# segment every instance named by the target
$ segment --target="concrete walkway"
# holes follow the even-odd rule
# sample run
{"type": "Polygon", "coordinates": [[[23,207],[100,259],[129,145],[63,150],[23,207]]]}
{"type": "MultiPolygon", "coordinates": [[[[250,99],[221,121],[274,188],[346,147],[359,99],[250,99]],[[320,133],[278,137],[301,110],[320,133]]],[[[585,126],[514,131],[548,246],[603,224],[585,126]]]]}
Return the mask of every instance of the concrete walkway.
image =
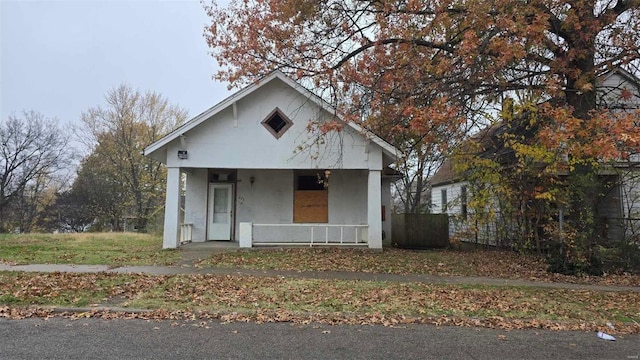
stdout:
{"type": "Polygon", "coordinates": [[[226,268],[217,268],[185,266],[133,266],[111,267],[107,265],[81,265],[47,264],[15,265],[0,264],[0,271],[43,272],[96,273],[102,272],[111,273],[127,273],[161,275],[196,274],[205,274],[292,278],[301,279],[322,279],[345,280],[380,281],[403,283],[447,284],[462,285],[520,286],[561,289],[604,291],[623,291],[640,292],[640,287],[622,286],[610,286],[583,284],[543,282],[482,277],[448,276],[417,274],[404,275],[354,272],[319,272],[311,271],[305,272],[274,270],[261,270],[226,268]]]}

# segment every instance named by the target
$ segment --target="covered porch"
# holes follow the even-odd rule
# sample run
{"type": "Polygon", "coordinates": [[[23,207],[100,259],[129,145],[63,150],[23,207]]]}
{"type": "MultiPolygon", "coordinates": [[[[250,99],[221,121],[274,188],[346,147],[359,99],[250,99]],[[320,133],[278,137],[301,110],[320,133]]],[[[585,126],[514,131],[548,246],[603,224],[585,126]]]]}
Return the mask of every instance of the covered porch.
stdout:
{"type": "Polygon", "coordinates": [[[385,177],[381,170],[354,169],[233,169],[168,167],[163,248],[175,248],[184,243],[225,242],[241,247],[268,246],[352,246],[382,249],[382,237],[390,233],[390,178],[385,177]],[[179,211],[181,194],[184,194],[184,211],[179,211]]]}

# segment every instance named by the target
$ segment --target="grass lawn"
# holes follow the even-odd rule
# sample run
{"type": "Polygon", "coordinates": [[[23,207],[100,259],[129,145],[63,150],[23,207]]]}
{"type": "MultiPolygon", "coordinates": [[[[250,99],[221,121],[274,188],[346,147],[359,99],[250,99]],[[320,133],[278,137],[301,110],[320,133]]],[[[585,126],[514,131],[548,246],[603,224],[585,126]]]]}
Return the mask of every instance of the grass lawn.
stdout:
{"type": "Polygon", "coordinates": [[[3,306],[18,307],[23,305],[86,306],[94,304],[113,306],[151,309],[175,318],[176,314],[215,314],[222,319],[229,318],[230,314],[241,321],[309,321],[373,323],[426,322],[430,319],[449,319],[451,324],[488,326],[514,328],[518,327],[592,330],[609,322],[615,325],[618,332],[640,333],[640,292],[606,292],[518,287],[507,287],[414,284],[365,281],[340,281],[307,279],[265,278],[246,276],[192,275],[161,276],[101,273],[95,274],[27,273],[0,272],[0,316],[3,316],[3,306]]]}
{"type": "Polygon", "coordinates": [[[103,264],[115,266],[122,265],[165,265],[174,263],[180,259],[180,251],[170,250],[162,250],[162,241],[160,237],[146,234],[128,233],[82,233],[74,234],[0,234],[0,262],[20,264],[43,264],[47,263],[56,264],[103,264]]]}

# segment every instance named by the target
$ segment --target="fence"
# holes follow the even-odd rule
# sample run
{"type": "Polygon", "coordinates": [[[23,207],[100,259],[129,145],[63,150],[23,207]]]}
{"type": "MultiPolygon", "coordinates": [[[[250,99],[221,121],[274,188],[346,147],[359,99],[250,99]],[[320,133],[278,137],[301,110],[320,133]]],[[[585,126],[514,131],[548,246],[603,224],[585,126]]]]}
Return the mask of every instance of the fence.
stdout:
{"type": "Polygon", "coordinates": [[[440,248],[449,246],[449,239],[448,216],[444,214],[392,214],[393,231],[393,235],[392,239],[393,243],[400,247],[413,249],[436,248],[440,248]]]}
{"type": "MultiPolygon", "coordinates": [[[[556,216],[544,217],[537,221],[534,217],[524,218],[520,213],[498,213],[490,215],[486,213],[475,214],[471,213],[467,219],[454,215],[449,217],[449,226],[450,238],[465,243],[471,243],[484,246],[493,246],[501,248],[534,248],[539,251],[546,251],[550,240],[555,241],[560,241],[558,232],[560,225],[560,218],[556,216]]],[[[594,219],[596,223],[596,236],[602,245],[623,242],[640,236],[640,219],[635,219],[615,217],[605,217],[599,216],[594,219]]]]}
{"type": "Polygon", "coordinates": [[[368,246],[367,242],[368,234],[368,225],[326,224],[262,224],[240,223],[240,247],[265,246],[289,246],[294,245],[317,246],[327,245],[336,246],[344,245],[347,246],[368,246]]]}

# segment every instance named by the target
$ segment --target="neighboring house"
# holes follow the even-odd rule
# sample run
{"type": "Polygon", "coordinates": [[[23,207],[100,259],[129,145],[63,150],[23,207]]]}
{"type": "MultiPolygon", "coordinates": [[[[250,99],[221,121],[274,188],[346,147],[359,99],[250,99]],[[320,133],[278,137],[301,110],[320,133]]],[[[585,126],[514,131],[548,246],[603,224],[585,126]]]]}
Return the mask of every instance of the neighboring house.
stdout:
{"type": "Polygon", "coordinates": [[[198,242],[213,240],[239,241],[241,247],[301,244],[360,245],[381,249],[383,236],[391,233],[390,200],[390,185],[394,178],[388,166],[396,161],[399,151],[387,142],[351,123],[343,123],[336,119],[336,111],[320,98],[280,72],[274,72],[265,78],[239,91],[186,123],[145,149],[144,154],[168,166],[163,248],[177,248],[183,239],[198,242]],[[337,120],[342,130],[332,130],[320,139],[308,129],[310,122],[321,124],[337,120]],[[181,180],[186,177],[184,188],[184,221],[180,215],[181,180]]]}
{"type": "MultiPolygon", "coordinates": [[[[631,156],[629,161],[617,163],[601,177],[616,184],[604,197],[598,210],[599,216],[605,220],[609,237],[621,237],[624,231],[628,235],[640,235],[640,184],[640,158],[637,154],[631,156]]],[[[447,159],[430,180],[431,184],[432,213],[448,213],[453,221],[450,224],[450,235],[463,234],[469,236],[471,227],[465,222],[468,211],[467,204],[470,197],[469,186],[464,175],[456,172],[451,159],[447,159]]],[[[640,80],[622,69],[615,69],[599,77],[598,96],[598,106],[616,111],[634,111],[640,108],[640,80]],[[632,96],[621,96],[623,91],[632,96]]],[[[505,149],[501,135],[507,131],[525,137],[531,135],[521,128],[508,126],[504,123],[498,123],[484,129],[469,140],[479,142],[484,152],[477,155],[497,159],[504,167],[509,164],[509,150],[505,149]]],[[[484,228],[473,230],[475,239],[488,244],[495,244],[497,227],[486,223],[484,228]]],[[[487,204],[495,209],[498,204],[487,204]]]]}
{"type": "Polygon", "coordinates": [[[453,215],[459,214],[465,215],[467,208],[467,196],[468,182],[464,181],[463,177],[456,173],[452,161],[447,159],[436,173],[430,180],[431,186],[431,212],[453,215]]]}

